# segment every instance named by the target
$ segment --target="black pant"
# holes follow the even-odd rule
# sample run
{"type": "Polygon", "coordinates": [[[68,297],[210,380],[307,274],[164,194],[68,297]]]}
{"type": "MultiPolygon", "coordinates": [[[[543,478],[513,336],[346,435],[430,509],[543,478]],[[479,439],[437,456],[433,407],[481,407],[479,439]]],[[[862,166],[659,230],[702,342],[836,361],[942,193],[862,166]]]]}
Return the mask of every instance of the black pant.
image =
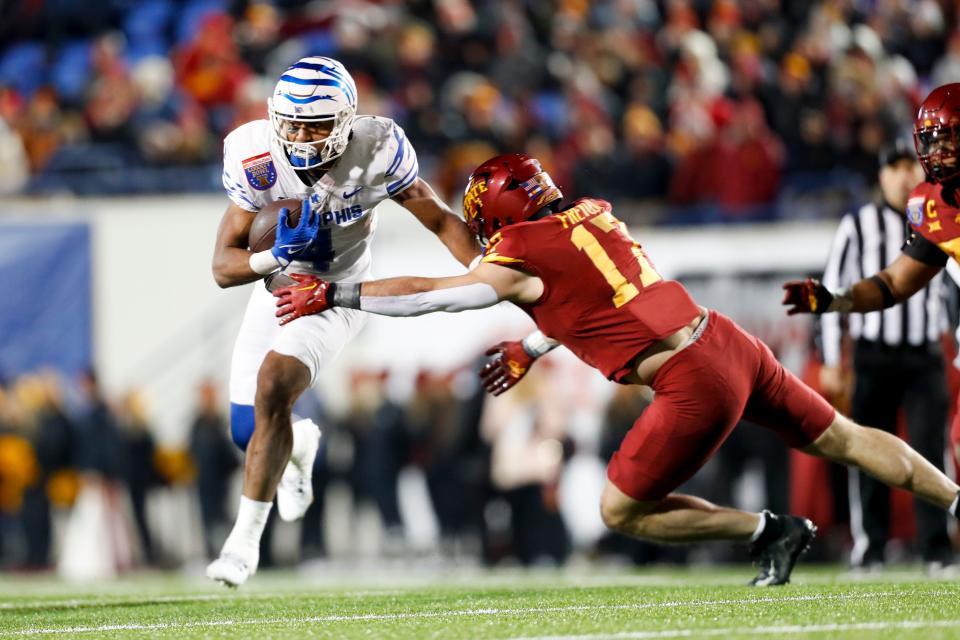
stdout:
{"type": "MultiPolygon", "coordinates": [[[[909,441],[912,447],[939,469],[943,469],[948,402],[943,359],[937,346],[892,348],[881,344],[859,341],[856,345],[854,355],[855,384],[852,402],[852,418],[862,425],[895,432],[899,409],[903,409],[906,416],[909,441]]],[[[890,504],[889,487],[858,471],[851,469],[850,495],[852,532],[854,536],[854,547],[851,559],[853,565],[860,566],[883,562],[885,544],[889,535],[890,504]]],[[[947,515],[944,510],[921,500],[915,500],[915,511],[917,530],[916,550],[925,561],[947,561],[952,557],[947,528],[947,515]]]]}

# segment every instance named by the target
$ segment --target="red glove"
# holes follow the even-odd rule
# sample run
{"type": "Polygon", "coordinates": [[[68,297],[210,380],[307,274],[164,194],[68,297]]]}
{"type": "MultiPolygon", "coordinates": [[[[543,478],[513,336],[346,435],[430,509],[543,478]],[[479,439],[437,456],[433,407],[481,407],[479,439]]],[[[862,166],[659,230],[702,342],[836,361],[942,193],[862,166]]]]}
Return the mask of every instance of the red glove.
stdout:
{"type": "Polygon", "coordinates": [[[808,278],[802,281],[789,281],[782,286],[785,292],[782,304],[791,306],[787,311],[788,316],[802,313],[823,314],[834,300],[834,295],[816,279],[808,278]]]}
{"type": "Polygon", "coordinates": [[[497,396],[511,388],[524,377],[535,359],[526,352],[521,341],[508,341],[499,343],[486,351],[486,355],[494,356],[482,369],[480,373],[481,382],[486,391],[497,396]]]}
{"type": "Polygon", "coordinates": [[[277,299],[276,304],[277,308],[276,317],[280,318],[279,324],[284,325],[303,316],[317,314],[329,309],[332,305],[328,295],[330,283],[310,275],[300,274],[290,274],[290,277],[296,280],[296,284],[282,287],[272,292],[277,299]]]}

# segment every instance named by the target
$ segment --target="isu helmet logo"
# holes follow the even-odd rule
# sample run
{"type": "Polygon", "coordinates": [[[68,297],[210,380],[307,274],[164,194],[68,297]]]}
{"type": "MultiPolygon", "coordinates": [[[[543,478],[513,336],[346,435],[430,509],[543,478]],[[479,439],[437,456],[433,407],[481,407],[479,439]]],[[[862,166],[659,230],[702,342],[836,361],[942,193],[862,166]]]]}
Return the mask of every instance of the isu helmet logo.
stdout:
{"type": "Polygon", "coordinates": [[[469,222],[475,220],[479,215],[482,204],[480,197],[481,194],[487,192],[487,186],[485,177],[476,177],[468,186],[464,196],[463,208],[466,220],[469,222]]]}

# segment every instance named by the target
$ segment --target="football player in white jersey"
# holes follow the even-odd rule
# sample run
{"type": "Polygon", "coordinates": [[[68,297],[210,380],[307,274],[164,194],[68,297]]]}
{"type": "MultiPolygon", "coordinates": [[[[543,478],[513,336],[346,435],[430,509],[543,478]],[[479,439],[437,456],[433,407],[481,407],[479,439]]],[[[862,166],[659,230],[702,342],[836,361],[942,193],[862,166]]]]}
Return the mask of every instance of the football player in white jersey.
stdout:
{"type": "MultiPolygon", "coordinates": [[[[223,183],[230,200],[218,230],[212,268],[216,282],[223,288],[241,285],[278,272],[314,274],[333,281],[367,279],[370,267],[370,241],[376,226],[375,205],[389,198],[401,204],[441,240],[458,261],[467,266],[479,253],[479,245],[460,217],[453,213],[418,174],[417,156],[401,128],[388,118],[357,115],[357,92],[353,79],[341,63],[327,57],[307,57],[285,70],[268,102],[269,120],[249,121],[229,134],[224,141],[223,183]],[[248,233],[256,213],[268,202],[289,198],[304,200],[299,224],[290,229],[282,215],[273,249],[254,254],[248,248],[248,233]]],[[[235,524],[218,558],[207,569],[208,577],[236,587],[256,571],[262,533],[276,492],[279,514],[285,521],[300,518],[312,501],[311,472],[321,433],[314,423],[291,415],[294,402],[314,381],[318,373],[362,327],[366,316],[358,310],[340,309],[282,327],[276,323],[274,301],[266,287],[257,285],[251,295],[234,349],[230,380],[231,430],[235,442],[247,451],[241,502],[235,524]]]]}

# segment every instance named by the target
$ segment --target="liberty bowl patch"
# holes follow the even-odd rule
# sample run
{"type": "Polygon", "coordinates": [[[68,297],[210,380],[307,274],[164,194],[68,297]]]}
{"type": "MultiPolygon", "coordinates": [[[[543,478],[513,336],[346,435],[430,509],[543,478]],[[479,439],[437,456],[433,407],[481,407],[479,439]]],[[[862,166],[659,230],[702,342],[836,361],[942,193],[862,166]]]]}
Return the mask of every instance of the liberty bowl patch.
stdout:
{"type": "Polygon", "coordinates": [[[254,189],[262,191],[269,189],[276,183],[277,177],[276,169],[270,153],[270,151],[262,154],[243,160],[242,165],[248,182],[254,189]]]}
{"type": "Polygon", "coordinates": [[[909,223],[915,227],[921,226],[923,218],[923,210],[925,199],[926,198],[920,197],[909,198],[907,205],[907,216],[909,223]]]}

